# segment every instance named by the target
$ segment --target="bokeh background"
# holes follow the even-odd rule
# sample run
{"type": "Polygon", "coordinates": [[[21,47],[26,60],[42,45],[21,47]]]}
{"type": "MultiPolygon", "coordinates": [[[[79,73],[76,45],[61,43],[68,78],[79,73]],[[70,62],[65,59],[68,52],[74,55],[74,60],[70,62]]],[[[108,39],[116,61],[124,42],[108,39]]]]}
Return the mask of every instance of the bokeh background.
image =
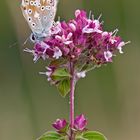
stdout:
{"type": "MultiPolygon", "coordinates": [[[[88,127],[93,130],[98,130],[105,134],[108,138],[108,140],[139,140],[140,136],[140,60],[140,1],[138,0],[60,0],[58,8],[57,16],[60,16],[62,20],[66,20],[73,18],[75,9],[84,9],[88,11],[92,10],[97,18],[102,12],[103,16],[102,19],[105,23],[105,29],[110,31],[119,28],[120,32],[119,33],[126,41],[131,40],[132,43],[125,47],[123,56],[119,54],[115,59],[113,63],[90,72],[86,78],[81,80],[78,85],[76,91],[76,98],[75,102],[76,106],[76,114],[84,113],[87,117],[89,122],[88,127]]],[[[36,138],[47,130],[52,130],[51,123],[57,118],[62,118],[64,117],[68,119],[69,110],[68,97],[64,99],[58,94],[56,88],[49,85],[45,77],[39,75],[38,72],[45,70],[45,63],[41,61],[35,64],[33,62],[31,56],[23,52],[23,48],[32,46],[29,42],[23,47],[22,44],[30,34],[30,30],[22,15],[20,8],[20,0],[0,0],[0,140],[31,140],[36,138]],[[11,47],[9,46],[17,42],[15,46],[11,47]]]]}

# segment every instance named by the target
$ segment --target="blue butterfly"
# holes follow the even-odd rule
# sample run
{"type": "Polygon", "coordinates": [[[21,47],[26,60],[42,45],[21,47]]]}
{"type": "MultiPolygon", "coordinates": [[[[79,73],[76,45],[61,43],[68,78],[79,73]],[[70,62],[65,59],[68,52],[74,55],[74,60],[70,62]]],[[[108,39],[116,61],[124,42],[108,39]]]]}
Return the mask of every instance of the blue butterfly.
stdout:
{"type": "Polygon", "coordinates": [[[58,0],[22,0],[21,7],[23,15],[28,23],[32,31],[32,34],[30,36],[30,40],[34,43],[42,40],[46,37],[50,35],[50,30],[53,25],[55,16],[56,14],[58,0]]]}

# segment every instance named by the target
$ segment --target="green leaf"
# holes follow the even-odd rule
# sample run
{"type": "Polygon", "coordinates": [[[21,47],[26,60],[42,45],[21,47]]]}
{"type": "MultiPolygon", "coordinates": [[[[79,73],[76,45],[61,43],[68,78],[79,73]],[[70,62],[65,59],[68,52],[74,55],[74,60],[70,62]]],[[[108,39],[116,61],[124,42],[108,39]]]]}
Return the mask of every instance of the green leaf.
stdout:
{"type": "Polygon", "coordinates": [[[81,135],[77,135],[79,136],[75,139],[77,140],[81,140],[79,139],[84,140],[107,140],[107,139],[104,135],[99,132],[95,131],[87,131],[85,132],[81,135]]]}
{"type": "Polygon", "coordinates": [[[65,79],[59,82],[58,86],[57,87],[62,97],[64,97],[69,93],[70,89],[70,79],[68,78],[66,79],[65,79]]]}
{"type": "Polygon", "coordinates": [[[60,68],[56,69],[53,73],[51,77],[53,80],[58,80],[58,81],[66,78],[71,76],[66,68],[60,68]]]}
{"type": "Polygon", "coordinates": [[[67,72],[66,68],[59,68],[55,70],[53,74],[53,76],[57,76],[66,77],[70,77],[70,75],[68,71],[67,72]]]}
{"type": "Polygon", "coordinates": [[[36,140],[65,140],[63,136],[58,133],[53,131],[48,131],[50,132],[47,132],[44,134],[39,138],[36,140]]]}

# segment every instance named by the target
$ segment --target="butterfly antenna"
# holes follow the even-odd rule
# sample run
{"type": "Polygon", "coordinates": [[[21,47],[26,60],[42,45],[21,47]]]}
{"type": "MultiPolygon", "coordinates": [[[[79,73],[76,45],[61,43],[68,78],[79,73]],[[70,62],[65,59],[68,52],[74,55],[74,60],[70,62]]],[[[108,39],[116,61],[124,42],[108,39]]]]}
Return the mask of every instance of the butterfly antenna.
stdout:
{"type": "Polygon", "coordinates": [[[95,15],[91,14],[91,19],[94,20],[94,16],[95,15]]]}
{"type": "Polygon", "coordinates": [[[115,37],[116,35],[117,34],[119,30],[117,29],[115,29],[112,34],[114,34],[115,37]]]}
{"type": "Polygon", "coordinates": [[[59,23],[61,19],[59,15],[58,18],[59,23]]]}
{"type": "Polygon", "coordinates": [[[29,36],[24,42],[22,45],[23,46],[25,46],[26,42],[27,43],[29,39],[29,36]]]}
{"type": "Polygon", "coordinates": [[[102,15],[101,13],[99,17],[98,16],[98,21],[101,19],[102,15]]]}
{"type": "Polygon", "coordinates": [[[89,19],[93,18],[92,17],[92,11],[90,9],[89,15],[89,19]]]}
{"type": "Polygon", "coordinates": [[[104,21],[100,21],[102,22],[99,24],[103,25],[104,23],[104,21]]]}
{"type": "Polygon", "coordinates": [[[17,45],[19,43],[17,42],[16,42],[11,45],[9,45],[9,48],[11,48],[17,45]]]}

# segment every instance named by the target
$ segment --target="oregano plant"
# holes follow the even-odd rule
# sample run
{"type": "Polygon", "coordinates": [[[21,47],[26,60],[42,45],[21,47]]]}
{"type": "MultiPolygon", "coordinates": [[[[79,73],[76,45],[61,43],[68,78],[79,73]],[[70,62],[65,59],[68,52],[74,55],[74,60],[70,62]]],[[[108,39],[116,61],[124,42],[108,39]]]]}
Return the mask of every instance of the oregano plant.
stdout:
{"type": "MultiPolygon", "coordinates": [[[[47,76],[48,81],[57,88],[59,92],[62,97],[70,96],[69,103],[70,101],[70,108],[69,121],[65,119],[57,119],[52,125],[56,131],[49,131],[42,135],[36,140],[108,140],[105,136],[99,132],[95,131],[92,131],[87,128],[87,120],[83,113],[75,116],[74,111],[74,100],[75,88],[78,81],[86,76],[87,72],[112,62],[113,56],[116,56],[116,52],[123,53],[122,47],[129,42],[124,42],[121,37],[116,35],[118,31],[117,29],[111,32],[104,31],[102,22],[100,22],[100,18],[96,19],[94,17],[91,13],[87,17],[87,13],[83,10],[75,10],[75,18],[67,22],[63,21],[56,21],[49,31],[49,35],[45,37],[36,38],[36,35],[34,34],[31,36],[34,43],[33,49],[29,49],[27,48],[23,50],[30,53],[34,56],[33,61],[36,62],[42,59],[48,62],[48,64],[45,71],[39,73],[47,76]]],[[[37,16],[37,14],[33,16],[37,16]]]]}

